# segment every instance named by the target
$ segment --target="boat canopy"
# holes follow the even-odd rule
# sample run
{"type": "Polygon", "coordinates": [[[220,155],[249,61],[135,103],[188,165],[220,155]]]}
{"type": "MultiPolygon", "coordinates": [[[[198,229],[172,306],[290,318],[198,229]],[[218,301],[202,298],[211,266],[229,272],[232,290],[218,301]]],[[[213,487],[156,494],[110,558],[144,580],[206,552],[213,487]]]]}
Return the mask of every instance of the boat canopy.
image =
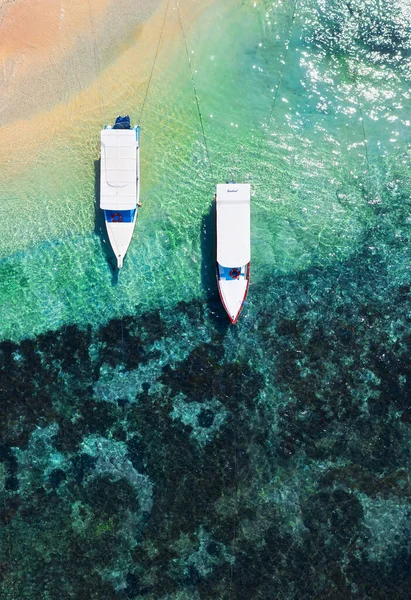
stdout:
{"type": "Polygon", "coordinates": [[[242,267],[250,262],[250,184],[231,184],[217,184],[216,204],[217,220],[217,261],[221,266],[228,267],[242,267]]]}
{"type": "Polygon", "coordinates": [[[129,130],[106,129],[101,132],[101,173],[100,196],[100,208],[105,209],[130,210],[135,208],[137,203],[137,187],[136,183],[137,175],[137,150],[136,133],[133,129],[129,130]]]}

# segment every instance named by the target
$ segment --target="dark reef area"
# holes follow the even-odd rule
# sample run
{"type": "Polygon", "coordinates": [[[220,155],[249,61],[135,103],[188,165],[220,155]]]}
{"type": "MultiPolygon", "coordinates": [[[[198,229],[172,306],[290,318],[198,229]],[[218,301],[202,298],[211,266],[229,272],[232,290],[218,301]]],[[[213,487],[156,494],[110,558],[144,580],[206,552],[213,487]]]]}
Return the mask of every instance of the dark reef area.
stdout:
{"type": "MultiPolygon", "coordinates": [[[[272,279],[273,294],[264,296],[267,305],[250,325],[245,318],[235,331],[220,326],[212,296],[207,304],[181,302],[172,313],[156,312],[114,320],[97,329],[68,326],[19,343],[1,342],[0,492],[2,509],[0,589],[4,598],[95,599],[222,598],[368,598],[411,598],[410,409],[411,285],[394,284],[386,258],[391,254],[385,245],[384,253],[364,250],[338,266],[312,269],[297,275],[272,279]]],[[[264,292],[255,285],[251,293],[257,298],[264,292]]]]}

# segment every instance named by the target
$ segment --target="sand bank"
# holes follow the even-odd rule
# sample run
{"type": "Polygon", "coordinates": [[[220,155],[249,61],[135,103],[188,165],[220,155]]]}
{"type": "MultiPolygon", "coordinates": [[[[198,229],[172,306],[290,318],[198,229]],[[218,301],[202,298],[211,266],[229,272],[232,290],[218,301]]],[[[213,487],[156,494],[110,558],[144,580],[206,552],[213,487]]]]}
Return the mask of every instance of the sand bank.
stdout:
{"type": "Polygon", "coordinates": [[[0,0],[0,127],[19,119],[27,119],[42,111],[51,109],[58,104],[66,102],[73,94],[77,94],[86,88],[99,72],[116,59],[133,37],[139,25],[152,17],[160,5],[160,0],[19,0],[12,1],[0,0]]]}
{"type": "Polygon", "coordinates": [[[5,0],[0,0],[0,37],[1,41],[0,52],[0,59],[3,63],[8,57],[12,61],[19,61],[21,69],[42,61],[49,52],[67,51],[72,45],[80,32],[89,32],[92,26],[91,12],[94,12],[94,19],[97,25],[102,18],[111,0],[92,0],[89,6],[87,1],[81,0],[63,1],[49,0],[16,0],[12,2],[5,0]]]}
{"type": "MultiPolygon", "coordinates": [[[[72,32],[77,42],[62,48],[52,57],[46,53],[46,45],[41,46],[48,61],[43,58],[36,66],[37,54],[34,48],[26,51],[27,60],[32,61],[33,72],[24,75],[17,73],[6,89],[0,89],[0,120],[2,143],[0,147],[1,174],[3,181],[14,178],[18,172],[50,159],[50,151],[60,145],[76,146],[79,155],[87,151],[85,145],[95,138],[97,155],[98,132],[104,123],[110,123],[117,114],[127,111],[136,120],[145,93],[165,14],[167,0],[148,8],[147,0],[141,0],[146,9],[134,10],[134,24],[132,33],[128,24],[125,29],[129,33],[121,35],[126,5],[139,0],[117,0],[115,11],[111,3],[103,9],[105,0],[93,0],[94,31],[90,31],[88,22],[72,32]],[[138,19],[147,18],[149,9],[153,14],[141,23],[138,19]]],[[[169,66],[176,56],[181,57],[181,67],[187,69],[179,19],[174,0],[170,0],[154,80],[163,79],[166,85],[174,85],[175,73],[170,71],[169,66]]],[[[187,0],[181,7],[187,34],[200,22],[202,13],[216,0],[187,0]]],[[[48,52],[56,47],[50,36],[48,52]]],[[[26,5],[27,0],[19,0],[18,4],[26,5]]]]}

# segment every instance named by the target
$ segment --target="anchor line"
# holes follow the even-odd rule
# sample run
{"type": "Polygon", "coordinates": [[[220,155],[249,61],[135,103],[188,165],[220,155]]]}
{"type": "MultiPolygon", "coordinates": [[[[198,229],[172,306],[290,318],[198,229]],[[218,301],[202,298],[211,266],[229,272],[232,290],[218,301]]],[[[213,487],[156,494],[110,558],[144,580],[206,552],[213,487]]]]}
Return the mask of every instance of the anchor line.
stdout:
{"type": "Polygon", "coordinates": [[[367,169],[369,175],[370,173],[370,166],[368,148],[368,142],[365,129],[363,114],[363,112],[361,104],[359,104],[359,108],[361,121],[361,125],[363,136],[365,152],[365,156],[367,165],[367,169]]]}
{"type": "Polygon", "coordinates": [[[234,590],[233,589],[234,572],[237,549],[238,525],[239,502],[238,501],[238,473],[237,446],[238,442],[237,429],[237,412],[238,408],[236,405],[234,408],[234,481],[235,485],[234,494],[234,507],[235,507],[233,523],[232,557],[232,562],[230,562],[228,600],[232,599],[234,590]]]}
{"type": "MultiPolygon", "coordinates": [[[[357,69],[355,65],[351,70],[349,63],[348,65],[346,65],[351,76],[352,80],[360,117],[361,131],[363,139],[364,147],[364,152],[366,168],[366,173],[368,180],[368,185],[371,180],[371,171],[369,154],[368,149],[368,144],[364,120],[363,107],[358,90],[357,69]]],[[[371,191],[371,188],[368,189],[371,191]]],[[[337,197],[338,200],[338,194],[337,197]]]]}
{"type": "Polygon", "coordinates": [[[150,74],[146,89],[145,95],[143,101],[140,112],[138,123],[140,125],[142,118],[143,113],[148,95],[150,86],[152,81],[153,74],[157,60],[162,39],[163,33],[165,26],[170,0],[167,0],[167,3],[165,11],[164,17],[161,28],[158,42],[150,74]]]}
{"type": "Polygon", "coordinates": [[[358,91],[357,93],[357,97],[359,109],[361,125],[361,129],[363,138],[365,154],[366,167],[366,171],[368,182],[368,191],[365,195],[365,199],[367,199],[368,194],[371,193],[371,189],[370,185],[371,179],[371,173],[369,156],[368,149],[368,144],[365,127],[362,106],[359,100],[358,91]]]}
{"type": "Polygon", "coordinates": [[[123,294],[123,299],[121,303],[121,349],[123,362],[125,362],[125,346],[124,331],[124,327],[123,318],[125,310],[124,301],[124,296],[123,294]]]}
{"type": "MultiPolygon", "coordinates": [[[[282,83],[284,77],[286,61],[288,53],[291,40],[292,32],[295,21],[296,12],[297,6],[297,0],[294,0],[293,9],[291,17],[291,22],[288,33],[287,40],[285,47],[285,51],[281,61],[283,63],[283,67],[280,72],[279,78],[273,99],[271,105],[267,122],[267,133],[269,133],[274,110],[282,83]]],[[[259,154],[261,150],[263,140],[266,134],[263,130],[257,150],[257,154],[259,154]]]]}
{"type": "Polygon", "coordinates": [[[101,115],[103,118],[103,113],[104,99],[101,78],[101,71],[97,48],[97,41],[95,24],[91,4],[91,0],[88,0],[89,12],[90,18],[90,22],[92,27],[93,35],[93,51],[96,68],[99,90],[100,107],[101,115]]]}
{"type": "MultiPolygon", "coordinates": [[[[270,108],[269,115],[267,121],[268,126],[266,131],[269,132],[271,122],[274,110],[284,75],[286,59],[287,58],[289,46],[291,39],[292,30],[294,25],[297,6],[297,0],[294,0],[292,13],[291,16],[291,22],[288,33],[285,52],[281,60],[283,63],[283,68],[280,72],[279,80],[276,89],[272,103],[270,108]]],[[[260,138],[258,146],[257,153],[259,156],[261,149],[262,145],[265,134],[264,129],[260,138]]],[[[227,180],[231,179],[230,178],[229,174],[227,174],[227,180]]]]}
{"type": "Polygon", "coordinates": [[[365,127],[364,122],[362,106],[358,90],[357,71],[355,66],[352,75],[354,83],[355,91],[357,97],[357,101],[360,115],[361,127],[363,138],[365,152],[365,156],[367,168],[367,173],[370,177],[370,165],[368,149],[368,144],[365,127]]]}
{"type": "Polygon", "coordinates": [[[187,38],[185,32],[181,11],[180,12],[179,0],[177,0],[176,5],[178,11],[179,17],[185,48],[191,80],[193,88],[195,98],[196,106],[199,118],[206,154],[211,175],[214,180],[213,170],[209,152],[207,140],[202,116],[200,106],[200,102],[195,83],[194,75],[189,54],[187,38]]]}
{"type": "MultiPolygon", "coordinates": [[[[11,520],[4,524],[7,529],[7,535],[6,533],[7,543],[6,541],[7,546],[11,575],[10,579],[11,583],[12,600],[16,600],[15,577],[14,568],[18,566],[15,562],[14,557],[12,537],[11,538],[10,532],[11,520]]],[[[7,515],[7,504],[4,490],[3,502],[4,506],[4,514],[7,515]]]]}

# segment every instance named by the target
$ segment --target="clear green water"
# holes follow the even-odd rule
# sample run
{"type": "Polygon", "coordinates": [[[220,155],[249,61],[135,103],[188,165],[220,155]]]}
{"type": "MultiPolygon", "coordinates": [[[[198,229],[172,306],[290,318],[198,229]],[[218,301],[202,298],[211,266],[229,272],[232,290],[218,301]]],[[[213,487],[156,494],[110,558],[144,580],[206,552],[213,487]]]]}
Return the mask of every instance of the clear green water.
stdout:
{"type": "Polygon", "coordinates": [[[203,9],[193,21],[184,2],[180,4],[210,158],[205,149],[176,6],[171,1],[168,19],[176,40],[161,47],[142,121],[142,202],[134,237],[119,277],[113,273],[95,208],[100,126],[123,112],[137,120],[145,92],[128,71],[130,59],[124,61],[124,90],[115,88],[113,71],[102,69],[102,106],[79,99],[70,108],[69,128],[62,114],[46,144],[28,161],[17,150],[18,165],[1,164],[0,193],[4,219],[1,240],[1,359],[0,496],[5,508],[0,539],[0,589],[5,598],[57,599],[65,598],[179,600],[409,599],[411,418],[410,403],[411,227],[410,206],[411,10],[408,2],[307,0],[275,2],[223,0],[203,9]],[[212,200],[216,183],[230,178],[252,184],[252,271],[247,303],[236,328],[229,325],[218,297],[214,276],[212,200]]]}
{"type": "MultiPolygon", "coordinates": [[[[211,171],[205,154],[182,36],[166,71],[161,71],[161,49],[142,123],[142,195],[144,206],[118,287],[112,285],[111,272],[95,231],[95,161],[99,158],[98,133],[102,122],[109,122],[117,112],[126,111],[137,118],[145,89],[129,90],[120,107],[92,111],[75,115],[73,130],[64,131],[64,123],[57,124],[55,134],[26,165],[20,165],[14,178],[12,166],[4,165],[6,172],[0,191],[5,218],[1,247],[5,280],[0,293],[4,312],[1,334],[16,339],[70,322],[99,324],[123,310],[171,305],[184,297],[204,297],[201,275],[201,233],[203,216],[209,211],[215,183],[229,179],[251,182],[253,191],[252,218],[253,282],[263,281],[269,272],[291,273],[315,264],[324,265],[347,258],[359,246],[364,230],[372,226],[380,170],[389,170],[391,163],[408,165],[406,151],[409,140],[409,63],[404,59],[400,69],[392,69],[389,61],[370,60],[362,48],[349,46],[351,31],[343,32],[331,56],[321,37],[329,33],[327,19],[340,18],[342,9],[333,8],[328,16],[315,2],[298,3],[292,28],[293,3],[220,3],[207,9],[193,29],[187,26],[188,44],[209,147],[211,171]]],[[[168,17],[179,26],[176,8],[170,8],[168,17]]],[[[102,98],[111,106],[112,98],[102,98]]]]}

